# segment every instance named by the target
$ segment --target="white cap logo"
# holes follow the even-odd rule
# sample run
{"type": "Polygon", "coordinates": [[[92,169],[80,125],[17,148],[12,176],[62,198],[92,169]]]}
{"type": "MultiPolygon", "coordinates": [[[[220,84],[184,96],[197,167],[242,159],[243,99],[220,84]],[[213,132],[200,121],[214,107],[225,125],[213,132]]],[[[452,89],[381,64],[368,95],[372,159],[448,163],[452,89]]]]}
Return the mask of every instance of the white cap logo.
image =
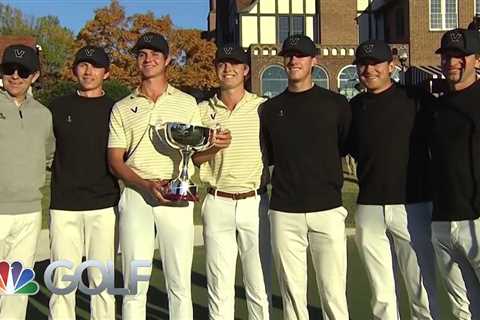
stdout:
{"type": "Polygon", "coordinates": [[[95,52],[95,50],[93,49],[85,49],[85,55],[88,57],[92,57],[95,52]]]}
{"type": "Polygon", "coordinates": [[[231,47],[225,47],[224,50],[225,54],[230,55],[232,52],[233,48],[231,47]]]}
{"type": "Polygon", "coordinates": [[[296,46],[300,39],[299,37],[291,37],[289,40],[289,45],[292,46],[296,46]]]}
{"type": "Polygon", "coordinates": [[[144,39],[145,42],[149,43],[151,42],[153,37],[151,36],[153,35],[145,35],[143,39],[144,39]]]}
{"type": "Polygon", "coordinates": [[[462,40],[463,36],[461,33],[457,32],[452,32],[450,35],[451,41],[454,42],[460,42],[462,40]]]}
{"type": "Polygon", "coordinates": [[[368,44],[364,46],[363,45],[363,49],[364,53],[369,54],[371,54],[372,53],[374,48],[374,44],[368,44]]]}
{"type": "Polygon", "coordinates": [[[25,53],[25,51],[21,49],[15,49],[14,54],[15,52],[15,57],[21,59],[22,59],[25,53]]]}

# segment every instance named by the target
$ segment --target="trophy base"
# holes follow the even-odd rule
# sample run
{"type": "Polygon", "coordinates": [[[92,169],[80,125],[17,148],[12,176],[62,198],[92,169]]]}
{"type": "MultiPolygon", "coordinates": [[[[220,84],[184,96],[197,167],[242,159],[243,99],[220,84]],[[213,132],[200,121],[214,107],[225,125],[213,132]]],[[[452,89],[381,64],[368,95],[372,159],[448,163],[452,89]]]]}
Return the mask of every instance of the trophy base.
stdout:
{"type": "Polygon", "coordinates": [[[180,201],[192,201],[194,202],[199,201],[199,197],[197,195],[197,186],[188,182],[189,181],[183,181],[175,179],[170,182],[168,186],[168,192],[164,196],[167,200],[175,202],[180,201]]]}

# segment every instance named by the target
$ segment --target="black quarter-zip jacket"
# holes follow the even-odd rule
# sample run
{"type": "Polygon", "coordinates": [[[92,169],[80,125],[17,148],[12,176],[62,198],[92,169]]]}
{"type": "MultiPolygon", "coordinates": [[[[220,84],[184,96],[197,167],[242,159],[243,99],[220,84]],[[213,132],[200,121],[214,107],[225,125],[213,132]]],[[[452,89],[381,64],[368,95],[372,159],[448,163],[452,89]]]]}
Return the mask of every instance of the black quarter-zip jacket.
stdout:
{"type": "Polygon", "coordinates": [[[368,205],[405,204],[427,201],[431,200],[428,145],[429,115],[428,111],[432,100],[428,95],[412,88],[408,90],[394,83],[390,88],[378,94],[368,93],[361,93],[350,101],[352,112],[352,124],[349,136],[348,150],[358,163],[357,174],[360,188],[358,198],[358,203],[368,205]]]}
{"type": "Polygon", "coordinates": [[[261,134],[270,164],[274,165],[272,177],[272,192],[270,208],[274,210],[296,213],[316,212],[331,209],[342,205],[341,190],[343,183],[343,176],[341,164],[341,152],[347,137],[351,119],[350,109],[347,100],[341,95],[314,85],[310,90],[297,93],[286,90],[281,94],[265,102],[260,112],[261,124],[261,134]]]}
{"type": "Polygon", "coordinates": [[[432,165],[434,182],[433,186],[433,221],[442,221],[474,220],[480,217],[480,81],[477,81],[469,87],[463,90],[449,93],[439,98],[433,110],[433,125],[431,141],[432,165]]]}
{"type": "Polygon", "coordinates": [[[119,198],[119,187],[116,179],[109,171],[107,163],[107,146],[110,114],[114,101],[106,96],[91,98],[83,97],[76,94],[66,95],[53,101],[50,107],[53,118],[53,126],[56,138],[56,149],[53,164],[51,188],[51,201],[50,205],[51,209],[78,211],[102,209],[117,205],[119,198]]]}

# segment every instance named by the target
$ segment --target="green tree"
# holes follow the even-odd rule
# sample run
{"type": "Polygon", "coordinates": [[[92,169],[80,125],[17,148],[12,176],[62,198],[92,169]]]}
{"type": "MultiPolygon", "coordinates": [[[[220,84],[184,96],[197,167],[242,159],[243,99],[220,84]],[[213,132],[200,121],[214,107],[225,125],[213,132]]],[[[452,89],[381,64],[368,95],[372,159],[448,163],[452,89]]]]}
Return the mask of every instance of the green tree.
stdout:
{"type": "Polygon", "coordinates": [[[33,29],[34,21],[33,17],[28,17],[24,15],[22,11],[11,6],[0,3],[0,34],[5,35],[28,36],[33,36],[33,29]]]}
{"type": "Polygon", "coordinates": [[[56,79],[58,78],[63,70],[65,64],[74,53],[74,39],[72,31],[67,28],[61,26],[58,17],[52,16],[44,16],[36,19],[34,30],[34,35],[42,49],[42,56],[45,62],[43,65],[43,71],[48,77],[56,79]]]}

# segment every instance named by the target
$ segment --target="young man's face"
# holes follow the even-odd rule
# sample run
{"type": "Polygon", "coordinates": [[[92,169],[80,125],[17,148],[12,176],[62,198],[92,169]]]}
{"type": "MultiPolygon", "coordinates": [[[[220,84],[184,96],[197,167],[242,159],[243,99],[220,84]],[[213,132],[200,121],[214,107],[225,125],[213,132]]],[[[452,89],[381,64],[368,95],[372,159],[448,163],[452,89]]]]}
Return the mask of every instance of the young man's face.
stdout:
{"type": "Polygon", "coordinates": [[[383,61],[385,62],[367,61],[362,61],[357,64],[357,71],[361,84],[370,92],[376,93],[384,90],[388,88],[392,84],[391,75],[395,67],[393,62],[383,61]]]}
{"type": "Polygon", "coordinates": [[[88,62],[83,61],[79,63],[75,66],[74,73],[78,80],[80,87],[81,91],[86,91],[101,90],[103,85],[103,81],[108,78],[109,72],[105,68],[101,67],[97,67],[88,62]]]}
{"type": "Polygon", "coordinates": [[[139,71],[142,76],[142,79],[149,79],[164,75],[166,71],[166,68],[170,62],[170,56],[165,56],[162,52],[156,51],[149,49],[140,49],[137,54],[137,66],[139,71]]]}
{"type": "Polygon", "coordinates": [[[288,78],[289,82],[301,82],[306,80],[311,76],[311,72],[313,67],[316,63],[316,57],[306,56],[299,53],[288,53],[284,58],[284,65],[288,78]]]}
{"type": "Polygon", "coordinates": [[[476,73],[475,68],[480,68],[480,63],[478,58],[473,54],[466,56],[460,53],[456,52],[446,52],[441,55],[441,63],[442,71],[446,78],[449,83],[455,85],[469,84],[475,81],[476,77],[476,73]]]}
{"type": "Polygon", "coordinates": [[[215,64],[217,76],[220,82],[221,89],[232,89],[244,86],[245,77],[248,75],[249,69],[248,65],[242,63],[237,61],[231,60],[227,60],[221,61],[215,64]]]}
{"type": "Polygon", "coordinates": [[[37,80],[39,76],[39,72],[31,72],[27,69],[22,66],[14,64],[8,64],[2,66],[2,80],[4,89],[13,97],[18,98],[24,97],[32,83],[33,83],[37,80]]]}

